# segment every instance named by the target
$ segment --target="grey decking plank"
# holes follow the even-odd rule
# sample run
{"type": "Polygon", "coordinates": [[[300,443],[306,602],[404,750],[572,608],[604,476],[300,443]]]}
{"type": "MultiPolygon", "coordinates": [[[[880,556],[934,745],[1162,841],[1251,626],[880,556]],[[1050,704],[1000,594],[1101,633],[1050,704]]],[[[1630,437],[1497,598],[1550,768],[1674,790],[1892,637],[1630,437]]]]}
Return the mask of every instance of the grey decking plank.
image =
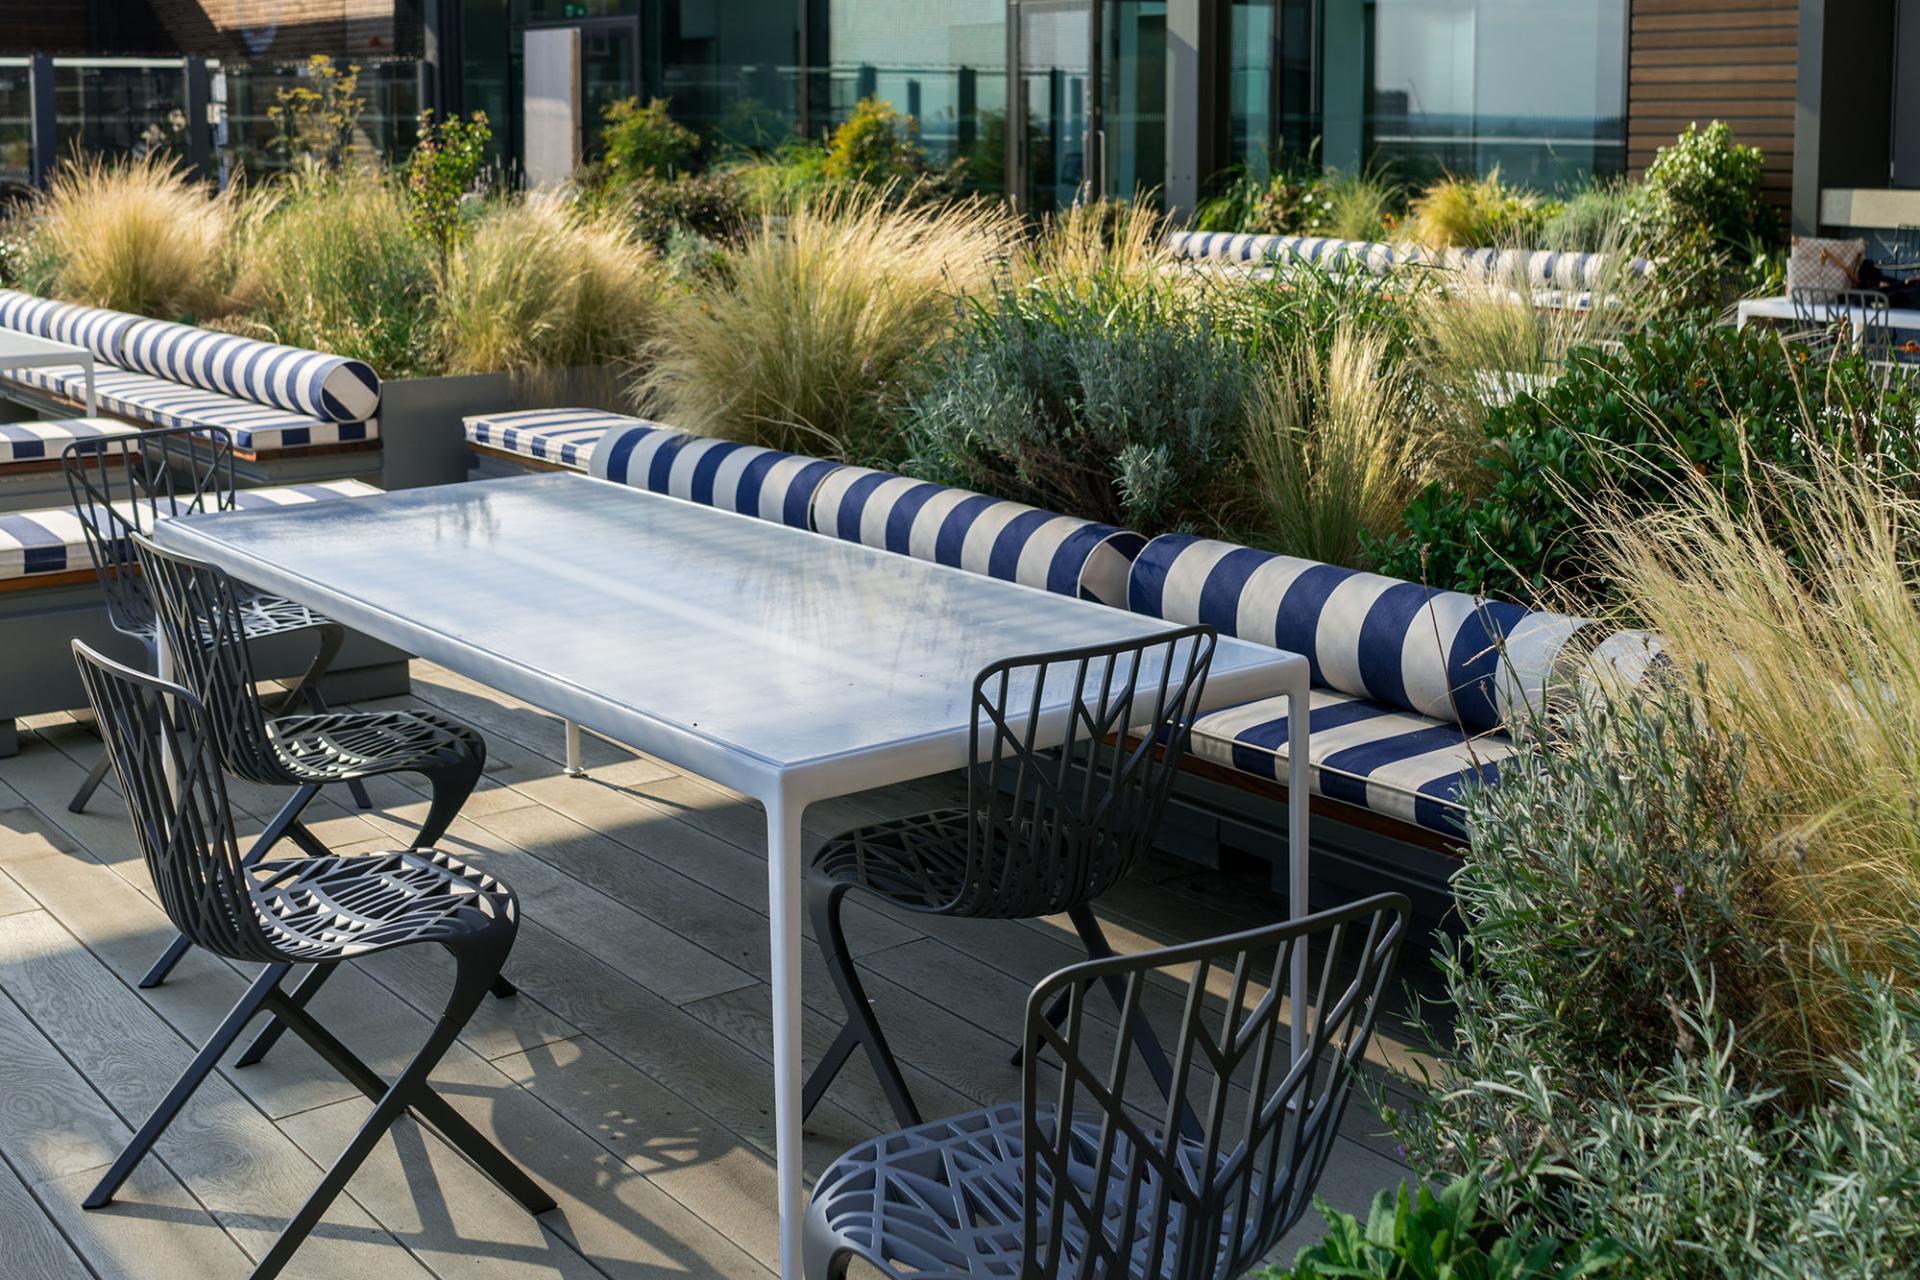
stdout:
{"type": "Polygon", "coordinates": [[[0,1249],[4,1249],[4,1263],[9,1274],[28,1280],[90,1280],[89,1272],[35,1197],[19,1179],[4,1160],[0,1160],[0,1249]]]}
{"type": "MultiPolygon", "coordinates": [[[[112,1209],[86,1212],[79,1205],[98,1175],[90,1171],[35,1185],[33,1190],[72,1245],[101,1280],[244,1280],[253,1264],[225,1228],[204,1209],[163,1164],[150,1160],[135,1171],[112,1209]]],[[[407,1274],[406,1256],[393,1246],[403,1265],[395,1274],[407,1274]]],[[[291,1269],[285,1274],[312,1277],[315,1272],[291,1269]]]]}

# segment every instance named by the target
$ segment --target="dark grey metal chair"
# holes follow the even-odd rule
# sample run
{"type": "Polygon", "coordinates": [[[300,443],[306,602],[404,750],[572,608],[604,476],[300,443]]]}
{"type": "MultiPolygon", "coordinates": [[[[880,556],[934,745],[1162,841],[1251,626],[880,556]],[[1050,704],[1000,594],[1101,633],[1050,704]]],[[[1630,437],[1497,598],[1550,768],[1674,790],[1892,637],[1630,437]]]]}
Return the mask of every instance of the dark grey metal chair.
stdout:
{"type": "Polygon", "coordinates": [[[1841,351],[1858,351],[1871,361],[1884,362],[1892,358],[1893,342],[1888,298],[1877,290],[1795,288],[1789,292],[1795,314],[1795,332],[1789,337],[1817,355],[1828,356],[1841,351]]]}
{"type": "Polygon", "coordinates": [[[1304,919],[1139,955],[1082,962],[1041,981],[1027,1001],[1022,1099],[862,1142],[828,1167],[815,1186],[806,1224],[805,1261],[807,1280],[838,1280],[856,1257],[901,1280],[1057,1276],[1079,1280],[1231,1280],[1258,1263],[1304,1213],[1329,1156],[1408,919],[1408,899],[1387,894],[1304,919]],[[1184,993],[1174,1050],[1175,1074],[1165,1107],[1153,1116],[1126,1103],[1131,1055],[1114,1050],[1114,1039],[1145,1019],[1145,995],[1163,973],[1184,993]],[[1318,968],[1300,1058],[1292,1058],[1282,1006],[1295,956],[1305,954],[1318,968]],[[1104,1028],[1086,1015],[1089,984],[1118,982],[1124,991],[1118,1028],[1104,1028]],[[1173,1122],[1177,1107],[1203,1118],[1198,1135],[1173,1122]],[[1059,1057],[1058,1079],[1042,1080],[1041,1050],[1059,1057]],[[1068,1006],[1059,1026],[1048,1012],[1062,998],[1068,1006]]]}
{"type": "MultiPolygon", "coordinates": [[[[110,626],[143,646],[148,670],[157,672],[157,625],[152,601],[136,569],[129,534],[151,533],[159,519],[185,514],[229,510],[234,506],[236,489],[231,436],[217,428],[165,428],[72,443],[63,451],[62,464],[69,491],[105,601],[110,626]]],[[[344,628],[322,614],[284,598],[248,590],[245,633],[250,641],[289,633],[314,632],[317,652],[304,675],[287,697],[286,707],[303,698],[316,713],[327,710],[318,683],[343,644],[344,628]]],[[[82,812],[110,766],[104,752],[69,803],[71,812],[82,812]]],[[[364,788],[356,781],[349,784],[358,806],[371,807],[364,788]]]]}
{"type": "MultiPolygon", "coordinates": [[[[842,929],[841,908],[847,894],[857,889],[912,911],[971,918],[1020,919],[1067,913],[1090,957],[1113,955],[1089,904],[1133,869],[1150,851],[1196,715],[1216,643],[1212,627],[1200,626],[1154,634],[1138,640],[1006,659],[984,668],[975,681],[966,805],[861,827],[830,839],[815,857],[806,892],[816,935],[849,1019],[805,1085],[802,1112],[810,1113],[855,1048],[864,1047],[897,1118],[906,1126],[919,1123],[919,1113],[863,989],[842,929]],[[1043,691],[1071,706],[1063,744],[1052,752],[1036,748],[1043,691]]],[[[1137,1045],[1163,1090],[1173,1075],[1165,1057],[1144,1027],[1137,1045]]]]}
{"type": "MultiPolygon", "coordinates": [[[[256,600],[219,567],[163,549],[141,533],[130,533],[128,550],[139,566],[176,674],[209,710],[215,750],[229,773],[256,784],[293,787],[294,794],[255,840],[244,861],[258,863],[284,835],[317,857],[330,853],[299,821],[323,785],[403,772],[424,776],[433,792],[428,811],[412,843],[414,848],[430,848],[442,837],[482,776],[487,753],[483,736],[453,718],[424,710],[332,711],[267,719],[258,700],[248,641],[256,600]]],[[[159,986],[191,944],[183,932],[142,979],[141,987],[159,986]]],[[[324,965],[308,972],[289,997],[303,1006],[334,971],[324,965]]],[[[256,1039],[239,1061],[242,1066],[261,1060],[284,1028],[276,1019],[256,1039]]],[[[496,983],[496,994],[513,993],[504,978],[496,983]]]]}
{"type": "Polygon", "coordinates": [[[111,661],[76,640],[73,650],[154,885],[167,916],[194,943],[228,959],[266,966],[84,1202],[86,1209],[104,1208],[250,1020],[263,1009],[281,1020],[375,1104],[370,1115],[252,1272],[254,1280],[276,1276],[391,1125],[409,1110],[444,1136],[532,1214],[554,1208],[551,1196],[432,1090],[427,1078],[476,1009],[507,958],[519,927],[516,898],[506,885],[431,848],[347,857],[313,857],[248,864],[239,854],[218,751],[214,713],[191,691],[111,661]],[[395,948],[424,943],[444,946],[457,963],[453,993],[422,1047],[394,1081],[386,1082],[280,988],[295,964],[326,968],[395,948]]]}

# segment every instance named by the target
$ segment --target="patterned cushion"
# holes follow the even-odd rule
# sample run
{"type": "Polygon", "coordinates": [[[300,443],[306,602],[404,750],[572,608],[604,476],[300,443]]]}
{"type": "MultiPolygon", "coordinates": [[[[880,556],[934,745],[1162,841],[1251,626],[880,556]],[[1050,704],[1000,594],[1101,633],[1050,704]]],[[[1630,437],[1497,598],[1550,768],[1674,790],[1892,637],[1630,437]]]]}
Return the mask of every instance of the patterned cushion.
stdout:
{"type": "MultiPolygon", "coordinates": [[[[249,453],[377,439],[377,422],[333,422],[213,392],[200,391],[163,378],[102,366],[95,377],[98,406],[119,415],[159,426],[220,426],[231,432],[235,448],[249,453]]],[[[74,401],[84,401],[85,379],[80,365],[19,370],[9,376],[74,401]]]]}
{"type": "Polygon", "coordinates": [[[1014,502],[865,468],[842,467],[827,478],[813,498],[813,528],[825,534],[1057,593],[1126,607],[1126,582],[1135,556],[1146,543],[1142,536],[1113,526],[1055,514],[1014,502]]]}
{"type": "Polygon", "coordinates": [[[1483,733],[1522,722],[1528,709],[1542,705],[1557,664],[1572,637],[1593,625],[1583,620],[1332,566],[1185,535],[1162,535],[1139,554],[1129,581],[1132,610],[1179,623],[1209,622],[1224,633],[1307,656],[1314,684],[1483,733]]]}
{"type": "MultiPolygon", "coordinates": [[[[1457,725],[1326,689],[1314,689],[1311,696],[1310,785],[1313,793],[1458,839],[1466,838],[1460,799],[1463,788],[1473,779],[1497,784],[1501,767],[1518,749],[1504,732],[1471,736],[1457,725]]],[[[1285,782],[1288,774],[1288,706],[1286,697],[1275,697],[1206,713],[1197,719],[1192,734],[1193,755],[1266,779],[1285,782]]]]}
{"type": "MultiPolygon", "coordinates": [[[[70,506],[0,514],[0,580],[50,574],[92,567],[80,516],[70,506]]],[[[354,480],[334,480],[306,484],[237,490],[234,505],[238,509],[291,505],[376,494],[381,491],[373,486],[354,480]]]]}
{"type": "Polygon", "coordinates": [[[6,328],[86,348],[100,360],[115,362],[118,356],[120,334],[138,318],[125,313],[53,301],[12,290],[0,290],[0,327],[6,328]]]}
{"type": "Polygon", "coordinates": [[[823,480],[839,469],[840,464],[675,430],[636,419],[632,425],[605,440],[591,458],[591,475],[798,528],[808,528],[810,501],[823,480]]]}
{"type": "Polygon", "coordinates": [[[141,429],[136,425],[103,418],[79,418],[66,420],[29,422],[0,422],[0,464],[53,461],[59,460],[67,445],[77,440],[92,440],[135,433],[141,429]]]}
{"type": "Polygon", "coordinates": [[[380,398],[379,380],[372,369],[360,361],[165,321],[141,319],[120,331],[117,366],[206,391],[221,393],[332,422],[358,423],[376,416],[380,398]]]}
{"type": "MultiPolygon", "coordinates": [[[[1194,232],[1181,232],[1170,235],[1167,248],[1179,258],[1196,261],[1255,263],[1311,263],[1333,270],[1355,270],[1383,276],[1397,266],[1411,264],[1441,265],[1454,270],[1476,269],[1488,275],[1518,273],[1533,284],[1569,290],[1588,289],[1600,283],[1608,267],[1606,254],[1538,250],[1450,249],[1438,257],[1422,247],[1316,237],[1194,232]]],[[[1637,257],[1628,264],[1627,271],[1640,277],[1651,273],[1651,262],[1637,257]]]]}
{"type": "Polygon", "coordinates": [[[585,471],[595,447],[606,433],[639,421],[628,416],[583,407],[506,412],[470,416],[464,419],[464,435],[469,444],[585,471]]]}

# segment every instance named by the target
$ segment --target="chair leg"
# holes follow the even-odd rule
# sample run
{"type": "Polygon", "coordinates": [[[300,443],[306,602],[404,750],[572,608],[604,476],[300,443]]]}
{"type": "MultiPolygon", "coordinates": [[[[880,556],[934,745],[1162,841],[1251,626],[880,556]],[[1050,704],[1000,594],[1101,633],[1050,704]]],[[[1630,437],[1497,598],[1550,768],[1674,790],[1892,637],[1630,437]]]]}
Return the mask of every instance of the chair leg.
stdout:
{"type": "MultiPolygon", "coordinates": [[[[305,683],[300,684],[293,692],[304,698],[314,714],[327,714],[329,707],[317,683],[305,683]]],[[[363,782],[358,779],[351,779],[346,784],[357,808],[362,811],[369,811],[373,807],[363,782]]]]}
{"type": "Polygon", "coordinates": [[[102,753],[95,763],[67,806],[70,812],[78,814],[84,812],[91,798],[103,781],[111,765],[111,759],[103,742],[102,753]]]}
{"type": "Polygon", "coordinates": [[[847,947],[840,918],[840,904],[851,885],[815,879],[808,882],[807,895],[817,940],[850,1019],[832,1048],[807,1081],[803,1094],[803,1116],[809,1113],[835,1077],[856,1044],[864,1045],[886,1098],[903,1128],[921,1124],[921,1117],[867,997],[847,947]]]}
{"type": "MultiPolygon", "coordinates": [[[[298,833],[305,832],[298,822],[300,815],[318,792],[318,785],[302,785],[262,831],[243,859],[243,865],[250,866],[258,863],[280,839],[291,831],[298,833]]],[[[178,935],[137,984],[142,989],[150,989],[161,985],[191,945],[183,935],[178,935]]],[[[319,856],[328,856],[324,846],[319,856]]]]}
{"type": "Polygon", "coordinates": [[[410,847],[416,849],[430,849],[440,840],[471,795],[484,771],[484,761],[470,758],[458,765],[422,772],[433,791],[429,809],[410,847]]]}
{"type": "Polygon", "coordinates": [[[289,966],[275,963],[262,971],[178,1079],[110,1169],[82,1204],[86,1209],[97,1209],[108,1205],[116,1193],[254,1015],[273,997],[278,984],[288,972],[289,966]]]}
{"type": "Polygon", "coordinates": [[[458,969],[454,991],[422,1048],[388,1087],[347,1146],[251,1273],[251,1280],[270,1280],[278,1275],[391,1125],[428,1091],[428,1075],[450,1047],[503,965],[508,946],[489,947],[484,954],[467,947],[457,952],[458,969]]]}
{"type": "Polygon", "coordinates": [[[263,1060],[287,1029],[286,1021],[278,1011],[285,1007],[303,1010],[338,966],[333,964],[314,965],[288,992],[269,1001],[269,1012],[274,1015],[255,1037],[235,1062],[236,1069],[252,1066],[263,1060]]]}
{"type": "MultiPolygon", "coordinates": [[[[533,1215],[555,1208],[553,1198],[430,1087],[413,1104],[414,1110],[533,1215]]],[[[293,1002],[290,994],[273,996],[267,1006],[299,1035],[311,1048],[370,1099],[378,1103],[386,1090],[386,1082],[301,1006],[293,1002]]]]}

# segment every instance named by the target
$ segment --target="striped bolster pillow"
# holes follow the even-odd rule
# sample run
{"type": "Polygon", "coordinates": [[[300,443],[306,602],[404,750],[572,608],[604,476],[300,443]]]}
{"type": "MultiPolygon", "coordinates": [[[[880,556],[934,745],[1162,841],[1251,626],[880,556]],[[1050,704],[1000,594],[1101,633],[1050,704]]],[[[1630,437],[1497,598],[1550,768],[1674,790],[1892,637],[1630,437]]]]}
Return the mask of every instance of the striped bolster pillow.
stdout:
{"type": "Polygon", "coordinates": [[[120,365],[175,382],[335,422],[360,422],[375,416],[380,398],[379,380],[370,366],[355,360],[159,320],[138,320],[120,334],[120,365]]]}

